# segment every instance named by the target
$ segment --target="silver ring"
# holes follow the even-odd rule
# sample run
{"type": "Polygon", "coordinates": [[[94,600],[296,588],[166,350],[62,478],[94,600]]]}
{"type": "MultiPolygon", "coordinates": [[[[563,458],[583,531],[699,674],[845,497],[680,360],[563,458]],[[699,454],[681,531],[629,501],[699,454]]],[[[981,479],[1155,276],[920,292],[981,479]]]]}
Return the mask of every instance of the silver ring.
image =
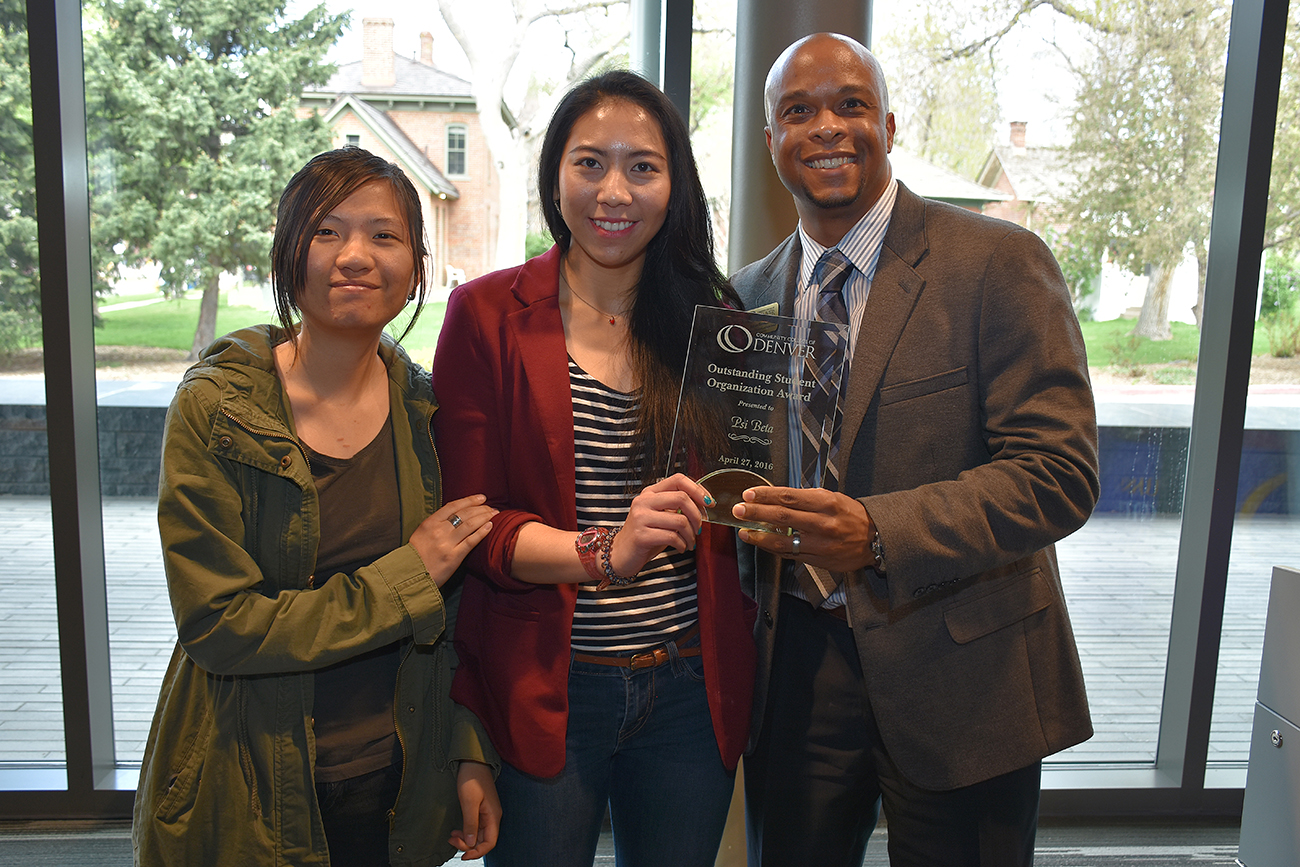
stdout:
{"type": "Polygon", "coordinates": [[[792,547],[792,553],[797,557],[800,553],[800,549],[801,541],[799,533],[796,529],[794,532],[793,530],[792,547]]]}
{"type": "Polygon", "coordinates": [[[463,522],[459,515],[454,514],[449,518],[447,519],[453,528],[459,527],[463,522]]]}

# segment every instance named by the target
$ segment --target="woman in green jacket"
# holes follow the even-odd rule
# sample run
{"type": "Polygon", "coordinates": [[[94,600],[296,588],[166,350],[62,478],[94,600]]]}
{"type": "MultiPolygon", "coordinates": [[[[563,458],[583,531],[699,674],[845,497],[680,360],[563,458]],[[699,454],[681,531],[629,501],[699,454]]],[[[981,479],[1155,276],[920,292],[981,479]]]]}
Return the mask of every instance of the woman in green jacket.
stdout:
{"type": "Polygon", "coordinates": [[[459,564],[490,529],[493,512],[478,494],[443,505],[431,423],[436,406],[427,375],[383,331],[410,301],[423,302],[426,251],[419,197],[399,168],[356,147],[318,155],[291,180],[280,201],[271,258],[279,325],[246,329],[217,340],[186,374],[167,412],[158,514],[168,586],[179,635],[147,743],[134,812],[135,858],[140,865],[439,865],[457,852],[477,858],[494,846],[500,812],[493,781],[498,759],[477,719],[448,700],[455,659],[450,639],[460,595],[459,564]]]}

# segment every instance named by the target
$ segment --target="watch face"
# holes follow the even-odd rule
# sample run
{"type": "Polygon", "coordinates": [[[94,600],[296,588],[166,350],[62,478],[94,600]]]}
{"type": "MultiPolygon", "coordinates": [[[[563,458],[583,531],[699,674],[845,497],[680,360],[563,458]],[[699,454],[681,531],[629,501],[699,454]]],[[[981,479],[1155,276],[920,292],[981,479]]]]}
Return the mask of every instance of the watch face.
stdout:
{"type": "Polygon", "coordinates": [[[576,540],[576,545],[580,548],[588,549],[596,545],[600,537],[600,528],[590,527],[581,531],[576,540]]]}

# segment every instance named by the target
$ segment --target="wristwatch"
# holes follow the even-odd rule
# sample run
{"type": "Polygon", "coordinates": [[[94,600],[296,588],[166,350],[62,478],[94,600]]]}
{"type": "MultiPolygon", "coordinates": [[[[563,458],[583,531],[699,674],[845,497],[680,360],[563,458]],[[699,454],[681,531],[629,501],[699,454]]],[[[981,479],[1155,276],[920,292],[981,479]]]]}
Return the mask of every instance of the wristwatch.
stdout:
{"type": "Polygon", "coordinates": [[[875,561],[874,569],[879,573],[883,574],[886,570],[885,557],[885,549],[877,528],[871,544],[871,548],[875,561]]]}
{"type": "Polygon", "coordinates": [[[604,571],[598,560],[603,541],[608,536],[614,535],[609,528],[601,527],[588,527],[580,532],[575,539],[575,547],[581,563],[585,571],[592,580],[599,582],[605,579],[604,571]]]}

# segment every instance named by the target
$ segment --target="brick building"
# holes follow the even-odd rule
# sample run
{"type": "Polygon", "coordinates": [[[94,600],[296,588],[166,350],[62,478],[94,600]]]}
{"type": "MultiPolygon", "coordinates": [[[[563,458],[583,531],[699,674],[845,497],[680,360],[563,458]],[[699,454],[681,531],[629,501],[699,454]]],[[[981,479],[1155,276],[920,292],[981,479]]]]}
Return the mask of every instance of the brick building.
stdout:
{"type": "Polygon", "coordinates": [[[342,65],[325,86],[304,91],[300,110],[319,112],[333,131],[335,147],[355,144],[400,165],[423,195],[425,220],[431,256],[430,277],[434,300],[441,297],[437,288],[450,289],[452,275],[465,280],[490,271],[494,260],[498,221],[497,204],[498,178],[480,127],[478,109],[469,83],[434,66],[433,37],[423,32],[419,60],[399,56],[393,52],[393,23],[392,19],[363,18],[363,59],[342,65]]]}
{"type": "Polygon", "coordinates": [[[1026,142],[1027,122],[1014,121],[1009,124],[1009,146],[998,145],[992,149],[977,179],[980,184],[994,188],[1008,195],[1003,202],[985,208],[985,213],[1010,221],[1043,235],[1056,225],[1055,205],[1070,193],[1077,182],[1076,172],[1066,161],[1064,149],[1058,147],[1028,146],[1026,142]]]}

